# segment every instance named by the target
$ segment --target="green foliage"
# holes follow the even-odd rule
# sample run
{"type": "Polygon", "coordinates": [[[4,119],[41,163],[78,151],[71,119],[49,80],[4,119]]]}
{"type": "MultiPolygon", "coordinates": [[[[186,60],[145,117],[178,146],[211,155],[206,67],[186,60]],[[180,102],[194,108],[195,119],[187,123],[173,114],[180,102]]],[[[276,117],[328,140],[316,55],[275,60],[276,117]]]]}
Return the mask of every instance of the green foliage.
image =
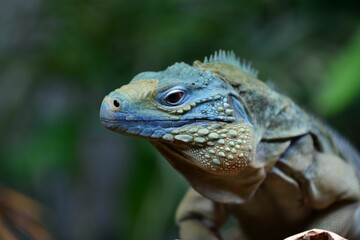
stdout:
{"type": "Polygon", "coordinates": [[[164,159],[159,157],[154,151],[148,143],[141,142],[136,145],[138,149],[142,149],[137,154],[136,172],[128,180],[132,183],[128,187],[127,192],[128,212],[130,227],[134,229],[128,233],[127,239],[131,239],[138,240],[145,239],[150,236],[155,239],[162,239],[164,233],[168,232],[167,229],[173,225],[174,209],[185,189],[185,183],[164,159]]]}
{"type": "Polygon", "coordinates": [[[337,57],[336,56],[330,65],[328,72],[324,74],[326,81],[323,88],[320,92],[315,100],[319,111],[326,115],[333,115],[345,108],[359,95],[360,91],[360,26],[351,38],[349,43],[341,51],[337,57]]]}
{"type": "Polygon", "coordinates": [[[73,120],[63,120],[55,125],[41,128],[38,129],[30,138],[18,140],[9,148],[3,151],[4,152],[1,170],[1,175],[11,181],[25,187],[37,176],[43,178],[49,177],[60,169],[66,169],[69,171],[73,170],[77,163],[71,160],[76,158],[76,133],[78,130],[77,122],[73,120]]]}

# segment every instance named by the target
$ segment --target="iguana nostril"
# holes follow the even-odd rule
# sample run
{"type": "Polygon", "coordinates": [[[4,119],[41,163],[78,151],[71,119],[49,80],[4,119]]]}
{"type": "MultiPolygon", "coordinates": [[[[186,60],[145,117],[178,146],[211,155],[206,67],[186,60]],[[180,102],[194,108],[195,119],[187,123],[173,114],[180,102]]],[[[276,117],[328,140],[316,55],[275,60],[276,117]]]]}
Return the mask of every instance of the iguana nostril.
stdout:
{"type": "Polygon", "coordinates": [[[113,104],[117,109],[120,105],[120,104],[117,100],[113,100],[113,104]]]}
{"type": "Polygon", "coordinates": [[[108,101],[108,105],[110,110],[114,112],[120,111],[121,109],[121,104],[122,104],[120,100],[116,99],[113,99],[109,98],[108,101]]]}

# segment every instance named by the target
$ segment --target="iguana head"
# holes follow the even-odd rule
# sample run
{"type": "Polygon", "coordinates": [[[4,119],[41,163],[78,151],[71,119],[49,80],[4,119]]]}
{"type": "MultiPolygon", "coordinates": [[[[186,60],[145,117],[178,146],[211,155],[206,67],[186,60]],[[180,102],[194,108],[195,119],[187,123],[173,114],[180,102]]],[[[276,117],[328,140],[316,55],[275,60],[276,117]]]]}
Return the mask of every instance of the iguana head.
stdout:
{"type": "Polygon", "coordinates": [[[195,66],[191,66],[184,63],[176,63],[163,71],[157,72],[144,72],[134,77],[129,84],[115,90],[105,97],[101,106],[100,117],[103,124],[110,129],[123,134],[145,138],[150,141],[160,149],[166,149],[170,158],[180,158],[210,173],[219,175],[236,173],[245,167],[252,159],[255,151],[254,138],[254,130],[238,94],[231,85],[212,72],[195,66]]]}

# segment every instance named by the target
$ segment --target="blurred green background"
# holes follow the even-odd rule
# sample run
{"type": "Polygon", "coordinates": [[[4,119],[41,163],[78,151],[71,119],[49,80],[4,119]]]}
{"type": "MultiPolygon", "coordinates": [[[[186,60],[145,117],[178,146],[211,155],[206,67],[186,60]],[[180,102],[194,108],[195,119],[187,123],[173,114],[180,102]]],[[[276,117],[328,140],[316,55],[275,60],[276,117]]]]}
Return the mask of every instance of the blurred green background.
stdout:
{"type": "Polygon", "coordinates": [[[93,1],[69,0],[42,1],[38,0],[0,0],[0,183],[34,198],[47,208],[46,223],[56,239],[78,240],[113,239],[173,239],[177,237],[177,231],[172,220],[176,207],[186,189],[187,184],[152,148],[146,141],[118,135],[103,128],[99,123],[98,110],[103,97],[112,90],[126,83],[139,72],[161,70],[177,61],[191,63],[220,49],[233,50],[241,57],[251,61],[260,72],[259,77],[263,80],[272,82],[277,90],[291,97],[308,111],[324,119],[359,148],[360,139],[360,8],[356,1],[320,1],[306,0],[299,1],[171,0],[138,1],[112,0],[93,1]]]}

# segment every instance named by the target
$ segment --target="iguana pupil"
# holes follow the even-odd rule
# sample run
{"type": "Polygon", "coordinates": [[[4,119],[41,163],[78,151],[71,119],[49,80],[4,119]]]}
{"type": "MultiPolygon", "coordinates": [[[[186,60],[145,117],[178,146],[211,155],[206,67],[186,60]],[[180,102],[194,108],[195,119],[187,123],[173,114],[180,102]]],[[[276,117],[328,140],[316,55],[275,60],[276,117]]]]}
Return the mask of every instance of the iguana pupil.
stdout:
{"type": "Polygon", "coordinates": [[[184,92],[181,90],[174,90],[170,92],[166,95],[165,100],[165,102],[169,104],[170,105],[176,105],[180,103],[184,95],[184,92]]]}

